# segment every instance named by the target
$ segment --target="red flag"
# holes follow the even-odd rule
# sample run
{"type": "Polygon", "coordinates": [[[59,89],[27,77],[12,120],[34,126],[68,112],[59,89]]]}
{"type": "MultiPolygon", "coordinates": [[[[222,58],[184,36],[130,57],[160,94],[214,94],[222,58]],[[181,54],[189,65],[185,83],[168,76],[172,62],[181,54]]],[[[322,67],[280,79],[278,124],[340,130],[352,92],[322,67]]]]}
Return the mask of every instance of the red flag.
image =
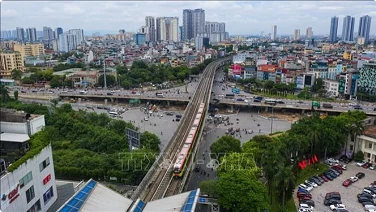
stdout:
{"type": "Polygon", "coordinates": [[[305,169],[307,165],[306,166],[306,161],[304,160],[303,159],[302,164],[305,169]]]}
{"type": "Polygon", "coordinates": [[[302,163],[300,162],[298,162],[298,166],[303,170],[304,169],[302,163]]]}
{"type": "Polygon", "coordinates": [[[316,163],[317,162],[319,161],[316,155],[314,155],[314,159],[316,163]]]}

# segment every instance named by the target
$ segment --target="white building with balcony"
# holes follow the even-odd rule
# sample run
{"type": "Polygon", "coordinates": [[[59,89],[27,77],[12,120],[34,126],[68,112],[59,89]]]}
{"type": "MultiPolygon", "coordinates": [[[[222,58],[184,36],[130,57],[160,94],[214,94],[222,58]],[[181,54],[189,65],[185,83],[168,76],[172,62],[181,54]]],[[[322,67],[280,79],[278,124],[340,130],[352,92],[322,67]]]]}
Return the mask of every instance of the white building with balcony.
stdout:
{"type": "Polygon", "coordinates": [[[20,165],[12,172],[8,172],[5,168],[4,160],[0,159],[1,171],[1,185],[0,189],[1,193],[1,200],[0,211],[5,212],[16,212],[20,211],[33,212],[39,211],[44,212],[48,210],[57,199],[57,191],[55,181],[55,177],[51,145],[48,145],[37,154],[29,159],[24,163],[20,165]]]}

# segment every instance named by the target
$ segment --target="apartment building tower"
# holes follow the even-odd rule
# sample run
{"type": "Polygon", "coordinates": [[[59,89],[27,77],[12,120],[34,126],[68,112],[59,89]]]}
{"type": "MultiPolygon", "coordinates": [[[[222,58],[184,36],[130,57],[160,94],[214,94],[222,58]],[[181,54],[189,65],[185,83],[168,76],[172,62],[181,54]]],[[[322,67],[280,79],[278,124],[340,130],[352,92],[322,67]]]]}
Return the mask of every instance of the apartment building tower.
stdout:
{"type": "Polygon", "coordinates": [[[158,17],[156,21],[157,25],[157,30],[156,28],[157,33],[157,37],[158,41],[169,41],[178,42],[179,40],[179,24],[178,17],[158,17]]]}
{"type": "Polygon", "coordinates": [[[354,41],[354,30],[355,18],[350,16],[346,16],[345,18],[344,16],[343,23],[342,36],[342,40],[346,42],[350,42],[354,41]]]}
{"type": "Polygon", "coordinates": [[[15,69],[24,71],[23,70],[24,68],[23,58],[20,52],[8,51],[4,51],[6,52],[0,52],[0,77],[7,78],[11,78],[11,71],[15,69]]]}
{"type": "Polygon", "coordinates": [[[25,59],[25,57],[32,56],[36,56],[36,57],[44,54],[44,48],[43,44],[38,44],[40,43],[35,44],[27,43],[28,44],[24,44],[20,43],[22,44],[14,44],[13,48],[14,50],[15,51],[20,52],[23,59],[25,59]]]}
{"type": "Polygon", "coordinates": [[[300,38],[300,29],[295,29],[294,31],[293,40],[299,40],[300,38]]]}
{"type": "Polygon", "coordinates": [[[16,35],[18,41],[23,42],[25,41],[25,32],[23,28],[17,27],[16,29],[16,33],[17,37],[16,35]]]}
{"type": "Polygon", "coordinates": [[[335,16],[331,18],[331,22],[330,29],[329,39],[330,43],[334,43],[337,42],[337,38],[338,22],[338,17],[335,16]]]}
{"type": "Polygon", "coordinates": [[[154,17],[150,16],[146,16],[148,17],[145,17],[145,25],[148,29],[148,33],[147,38],[148,36],[149,41],[154,42],[156,41],[156,32],[155,21],[154,17]]]}
{"type": "Polygon", "coordinates": [[[272,27],[271,40],[275,40],[277,36],[277,25],[275,25],[272,27]]]}
{"type": "Polygon", "coordinates": [[[72,29],[68,31],[61,34],[61,36],[59,40],[60,44],[60,51],[65,52],[69,52],[77,48],[77,46],[81,44],[84,40],[84,34],[83,29],[72,29]]]}
{"type": "Polygon", "coordinates": [[[34,28],[27,28],[26,31],[26,40],[29,42],[33,42],[37,41],[37,37],[36,28],[32,27],[34,28]]]}
{"type": "Polygon", "coordinates": [[[308,27],[306,31],[306,38],[308,39],[312,38],[313,34],[312,27],[308,27]]]}
{"type": "Polygon", "coordinates": [[[360,18],[360,19],[358,31],[358,36],[364,38],[364,43],[367,44],[369,43],[369,37],[371,25],[371,17],[367,15],[360,18]]]}
{"type": "Polygon", "coordinates": [[[204,33],[205,23],[205,10],[201,9],[196,9],[192,10],[190,9],[187,9],[183,10],[183,38],[184,40],[188,40],[196,37],[200,33],[204,33]]]}

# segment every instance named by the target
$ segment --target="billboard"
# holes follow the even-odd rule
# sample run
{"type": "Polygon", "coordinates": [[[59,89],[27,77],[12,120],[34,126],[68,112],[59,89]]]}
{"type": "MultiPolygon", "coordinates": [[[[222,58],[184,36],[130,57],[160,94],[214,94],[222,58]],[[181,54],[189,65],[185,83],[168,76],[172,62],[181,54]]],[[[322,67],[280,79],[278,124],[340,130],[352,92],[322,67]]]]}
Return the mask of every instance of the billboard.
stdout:
{"type": "Polygon", "coordinates": [[[339,85],[338,92],[342,94],[345,92],[345,81],[346,80],[343,79],[339,80],[339,85]]]}
{"type": "Polygon", "coordinates": [[[304,77],[302,76],[298,76],[296,79],[296,83],[297,89],[303,89],[304,87],[304,77]]]}
{"type": "Polygon", "coordinates": [[[132,150],[133,147],[139,148],[141,147],[140,140],[140,132],[134,130],[129,128],[127,128],[126,131],[126,136],[128,140],[130,150],[132,150]]]}

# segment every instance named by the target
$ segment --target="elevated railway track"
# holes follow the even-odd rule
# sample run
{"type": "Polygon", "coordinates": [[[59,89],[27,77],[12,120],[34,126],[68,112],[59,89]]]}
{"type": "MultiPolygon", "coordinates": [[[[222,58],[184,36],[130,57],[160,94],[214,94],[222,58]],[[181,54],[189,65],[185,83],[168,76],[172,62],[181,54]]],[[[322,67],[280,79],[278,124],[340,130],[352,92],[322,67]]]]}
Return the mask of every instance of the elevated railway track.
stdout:
{"type": "MultiPolygon", "coordinates": [[[[193,124],[200,106],[205,105],[202,116],[203,121],[205,118],[205,114],[209,101],[212,85],[216,70],[232,58],[228,57],[210,63],[205,69],[199,83],[196,92],[189,103],[178,128],[169,143],[159,156],[134,193],[132,197],[133,201],[139,198],[145,202],[148,202],[159,199],[177,194],[181,192],[185,182],[187,172],[182,173],[185,175],[178,177],[174,177],[173,173],[174,169],[174,162],[179,158],[179,152],[183,147],[193,124]]],[[[184,163],[184,169],[189,171],[192,159],[188,159],[184,163]]],[[[201,131],[198,125],[197,135],[195,138],[196,142],[192,142],[194,146],[199,140],[201,131]]],[[[194,149],[192,145],[191,149],[194,149]]]]}

